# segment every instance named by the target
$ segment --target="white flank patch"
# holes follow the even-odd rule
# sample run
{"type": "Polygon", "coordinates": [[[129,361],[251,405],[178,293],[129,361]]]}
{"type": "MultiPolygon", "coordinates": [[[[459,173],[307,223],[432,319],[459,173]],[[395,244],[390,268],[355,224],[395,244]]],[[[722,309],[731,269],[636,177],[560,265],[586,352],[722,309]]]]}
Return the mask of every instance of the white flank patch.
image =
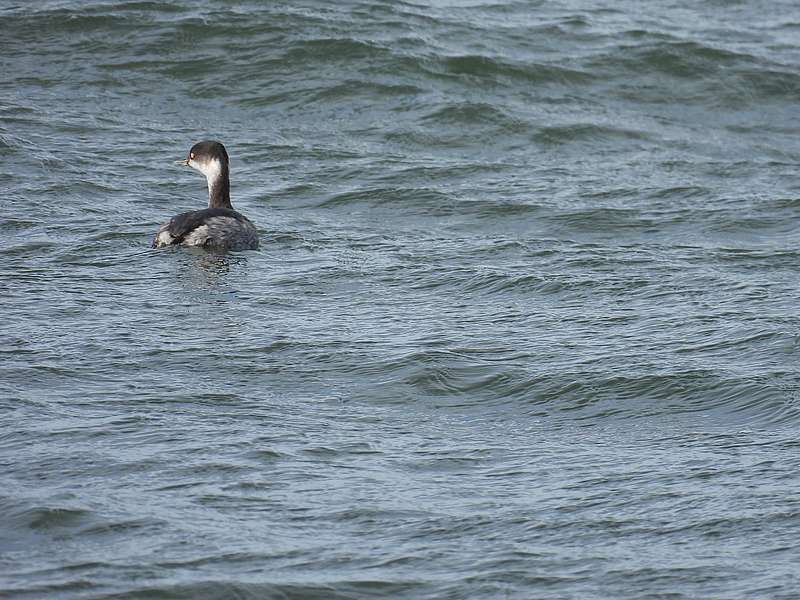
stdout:
{"type": "Polygon", "coordinates": [[[209,229],[207,225],[203,225],[193,230],[183,239],[182,244],[188,246],[204,246],[209,237],[209,229]]]}
{"type": "Polygon", "coordinates": [[[170,245],[174,239],[167,230],[163,230],[158,233],[157,238],[157,247],[161,247],[170,245]]]}

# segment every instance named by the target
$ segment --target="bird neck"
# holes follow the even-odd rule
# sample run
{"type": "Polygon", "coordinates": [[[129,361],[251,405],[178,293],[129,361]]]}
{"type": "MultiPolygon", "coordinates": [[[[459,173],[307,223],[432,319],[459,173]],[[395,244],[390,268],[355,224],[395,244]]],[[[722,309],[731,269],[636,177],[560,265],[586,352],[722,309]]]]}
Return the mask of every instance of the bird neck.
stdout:
{"type": "Polygon", "coordinates": [[[228,166],[223,164],[216,173],[207,175],[207,179],[209,195],[209,208],[232,208],[230,200],[230,184],[229,179],[228,166]]]}

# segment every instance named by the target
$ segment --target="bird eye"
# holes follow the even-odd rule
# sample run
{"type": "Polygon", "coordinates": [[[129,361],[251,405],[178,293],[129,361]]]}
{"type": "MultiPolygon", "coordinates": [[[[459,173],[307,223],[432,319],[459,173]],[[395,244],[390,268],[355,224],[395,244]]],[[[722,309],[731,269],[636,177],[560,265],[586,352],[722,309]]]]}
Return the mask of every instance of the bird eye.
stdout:
{"type": "Polygon", "coordinates": [[[190,153],[190,159],[194,159],[195,158],[195,154],[193,153],[194,152],[190,153]]]}

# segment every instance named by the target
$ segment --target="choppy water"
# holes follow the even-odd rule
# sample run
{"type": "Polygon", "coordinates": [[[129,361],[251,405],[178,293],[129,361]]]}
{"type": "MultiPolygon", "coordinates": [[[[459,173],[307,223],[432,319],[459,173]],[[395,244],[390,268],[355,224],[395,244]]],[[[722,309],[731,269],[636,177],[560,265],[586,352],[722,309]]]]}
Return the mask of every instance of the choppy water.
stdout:
{"type": "Polygon", "coordinates": [[[245,2],[63,2],[0,3],[0,595],[17,598],[542,598],[798,598],[800,513],[798,295],[800,194],[800,8],[793,2],[520,2],[245,2]],[[223,140],[231,153],[233,204],[260,227],[261,251],[224,255],[147,248],[158,225],[174,213],[204,206],[204,180],[171,164],[204,137],[223,140]]]}

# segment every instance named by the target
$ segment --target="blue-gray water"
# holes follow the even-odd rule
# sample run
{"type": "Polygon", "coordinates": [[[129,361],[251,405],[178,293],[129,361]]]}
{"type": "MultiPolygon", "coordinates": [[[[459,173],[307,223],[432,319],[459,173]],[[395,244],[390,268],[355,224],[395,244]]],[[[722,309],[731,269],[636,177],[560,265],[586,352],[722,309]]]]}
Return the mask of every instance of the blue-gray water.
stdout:
{"type": "Polygon", "coordinates": [[[797,314],[800,267],[800,8],[793,2],[726,1],[616,2],[477,0],[469,2],[317,1],[229,4],[206,1],[114,2],[0,2],[0,595],[9,598],[346,599],[798,598],[800,519],[800,319],[797,314]],[[148,247],[160,222],[206,203],[205,180],[195,172],[172,165],[196,140],[221,139],[231,155],[233,205],[259,225],[261,250],[225,255],[148,247]]]}

